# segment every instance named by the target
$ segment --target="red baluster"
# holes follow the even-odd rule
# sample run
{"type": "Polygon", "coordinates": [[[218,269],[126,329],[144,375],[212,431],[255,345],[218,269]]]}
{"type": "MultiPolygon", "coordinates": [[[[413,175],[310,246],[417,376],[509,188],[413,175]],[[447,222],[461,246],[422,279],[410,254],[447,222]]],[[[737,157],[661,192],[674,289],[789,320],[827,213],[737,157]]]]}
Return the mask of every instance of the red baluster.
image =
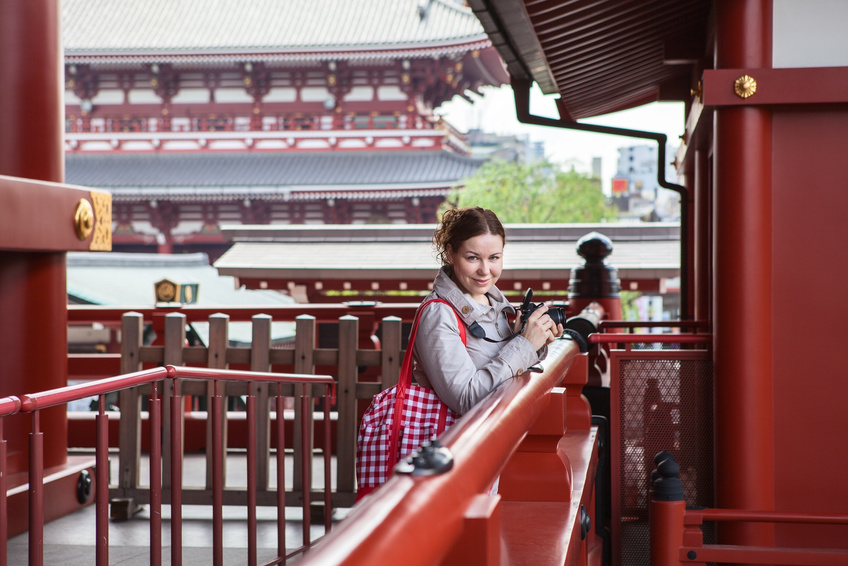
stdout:
{"type": "Polygon", "coordinates": [[[161,488],[162,484],[161,461],[161,400],[158,396],[158,382],[153,382],[153,393],[149,403],[150,451],[149,458],[150,492],[150,532],[151,566],[161,566],[162,541],[161,536],[161,488]]]}
{"type": "Polygon", "coordinates": [[[101,394],[99,398],[99,411],[95,418],[96,430],[96,450],[95,454],[96,476],[96,562],[97,566],[109,566],[109,529],[108,525],[109,511],[108,479],[109,475],[108,440],[108,416],[105,412],[105,395],[101,394]]]}

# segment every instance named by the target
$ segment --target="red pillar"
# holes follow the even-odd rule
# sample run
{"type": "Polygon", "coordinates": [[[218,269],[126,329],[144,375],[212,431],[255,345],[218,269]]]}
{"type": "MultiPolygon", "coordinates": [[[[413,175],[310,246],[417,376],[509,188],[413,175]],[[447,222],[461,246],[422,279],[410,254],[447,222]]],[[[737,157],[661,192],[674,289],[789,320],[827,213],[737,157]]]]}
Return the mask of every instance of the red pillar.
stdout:
{"type": "Polygon", "coordinates": [[[710,320],[711,291],[710,246],[711,239],[710,234],[711,213],[710,202],[712,192],[711,173],[706,149],[699,149],[694,152],[693,176],[694,199],[693,224],[695,235],[693,239],[694,248],[694,275],[692,279],[694,292],[694,320],[710,320]]]}
{"type": "MultiPolygon", "coordinates": [[[[63,68],[59,0],[0,0],[0,122],[0,174],[56,182],[64,182],[63,121],[63,68]]],[[[12,251],[4,248],[4,242],[0,241],[0,358],[0,396],[17,395],[67,385],[67,325],[65,252],[12,251]]],[[[41,428],[45,435],[45,467],[58,465],[66,462],[67,422],[63,408],[45,411],[41,418],[41,428]]],[[[10,473],[27,470],[25,433],[30,431],[30,418],[20,418],[9,423],[4,432],[10,443],[10,473]]],[[[20,218],[20,231],[27,230],[27,218],[20,218]]]]}
{"type": "MultiPolygon", "coordinates": [[[[714,338],[715,342],[716,480],[717,503],[719,507],[751,509],[772,509],[774,504],[774,467],[772,367],[771,136],[771,111],[755,106],[717,108],[714,117],[715,152],[714,227],[714,338]]],[[[771,0],[716,1],[716,68],[750,69],[755,76],[757,68],[771,68],[771,0]]],[[[773,545],[773,526],[750,524],[719,531],[720,543],[773,545]]]]}

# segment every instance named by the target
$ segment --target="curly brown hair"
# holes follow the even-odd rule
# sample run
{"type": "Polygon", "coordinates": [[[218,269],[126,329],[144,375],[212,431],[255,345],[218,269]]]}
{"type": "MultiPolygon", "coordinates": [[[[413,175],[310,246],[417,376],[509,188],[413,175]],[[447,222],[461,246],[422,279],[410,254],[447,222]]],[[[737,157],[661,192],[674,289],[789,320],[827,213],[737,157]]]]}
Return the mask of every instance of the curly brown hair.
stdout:
{"type": "Polygon", "coordinates": [[[480,235],[491,234],[500,236],[503,242],[506,243],[505,232],[503,226],[497,216],[493,211],[479,207],[468,207],[466,208],[451,208],[444,212],[441,219],[441,223],[434,233],[433,242],[437,256],[442,265],[448,265],[448,249],[457,250],[466,240],[480,235]]]}

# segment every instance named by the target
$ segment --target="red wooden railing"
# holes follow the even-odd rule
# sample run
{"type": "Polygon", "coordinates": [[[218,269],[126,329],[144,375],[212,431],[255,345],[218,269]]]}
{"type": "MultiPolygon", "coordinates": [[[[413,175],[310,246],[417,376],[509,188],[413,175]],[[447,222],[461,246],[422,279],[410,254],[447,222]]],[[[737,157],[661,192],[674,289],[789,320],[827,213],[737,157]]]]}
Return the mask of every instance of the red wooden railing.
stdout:
{"type": "Polygon", "coordinates": [[[650,507],[651,553],[651,566],[679,566],[684,564],[731,563],[760,564],[795,566],[840,566],[848,563],[848,548],[782,547],[758,545],[705,544],[702,527],[705,522],[717,522],[737,524],[758,523],[809,525],[845,527],[843,538],[848,535],[848,514],[787,512],[763,510],[723,509],[712,508],[700,509],[688,509],[680,487],[679,471],[675,461],[671,459],[659,463],[655,473],[654,494],[650,507]]]}
{"type": "MultiPolygon", "coordinates": [[[[396,316],[407,322],[412,320],[418,304],[357,303],[353,304],[298,304],[275,306],[229,306],[223,309],[231,322],[250,322],[256,315],[268,315],[276,322],[295,322],[299,316],[313,316],[318,324],[330,323],[337,324],[342,317],[355,316],[359,321],[359,336],[357,340],[360,348],[379,349],[379,344],[375,344],[373,336],[385,316],[396,316]]],[[[140,313],[145,324],[151,324],[157,334],[162,335],[165,316],[174,313],[184,314],[188,323],[208,322],[211,317],[222,312],[222,308],[191,305],[171,306],[163,308],[148,306],[139,307],[127,306],[119,307],[88,305],[68,305],[68,325],[90,325],[94,322],[110,329],[116,338],[122,326],[122,317],[128,312],[140,313]]],[[[69,380],[111,376],[120,373],[120,345],[115,338],[110,351],[94,353],[69,353],[68,358],[69,380]]]]}
{"type": "MultiPolygon", "coordinates": [[[[109,509],[108,415],[105,411],[105,394],[149,384],[153,392],[149,400],[151,438],[150,493],[150,564],[161,565],[162,443],[160,435],[163,407],[159,392],[159,382],[171,382],[174,391],[168,411],[173,422],[179,422],[185,407],[180,394],[180,381],[185,380],[213,381],[215,393],[212,397],[211,418],[218,424],[213,435],[214,461],[218,464],[213,467],[213,565],[223,565],[223,475],[222,456],[224,447],[220,424],[223,412],[222,397],[217,394],[218,384],[225,381],[277,383],[278,391],[283,383],[324,386],[324,419],[328,423],[330,406],[335,398],[335,383],[331,376],[250,372],[166,366],[54,390],[0,399],[0,488],[6,493],[6,440],[2,438],[2,418],[23,412],[32,414],[33,429],[30,435],[29,490],[29,565],[36,566],[43,564],[44,504],[43,496],[44,474],[44,439],[39,427],[40,410],[93,396],[99,396],[99,409],[96,419],[96,565],[108,565],[109,541],[108,525],[109,509]]],[[[285,446],[282,431],[284,398],[278,394],[275,400],[277,434],[278,538],[278,558],[271,563],[280,563],[310,546],[310,486],[303,485],[303,546],[291,552],[286,553],[284,475],[285,469],[285,446]]],[[[170,444],[171,565],[182,564],[182,434],[179,427],[171,427],[170,444]]],[[[256,481],[250,470],[256,463],[256,403],[251,393],[247,398],[248,439],[248,551],[247,564],[255,565],[257,560],[256,481]]],[[[325,532],[329,532],[331,515],[330,450],[324,450],[325,532]]],[[[0,499],[0,564],[7,564],[7,498],[0,499]]],[[[306,394],[300,394],[301,414],[311,413],[312,398],[306,394]]],[[[300,445],[308,450],[309,427],[300,426],[304,437],[300,445]]],[[[310,456],[301,458],[305,478],[309,476],[310,456]]],[[[329,427],[324,427],[324,446],[330,446],[329,427]]]]}
{"type": "Polygon", "coordinates": [[[589,337],[589,342],[593,344],[623,344],[644,343],[699,344],[707,344],[711,342],[713,336],[704,334],[700,335],[684,334],[594,334],[589,337]]]}
{"type": "MultiPolygon", "coordinates": [[[[299,113],[253,115],[223,114],[202,114],[173,115],[166,121],[145,115],[119,115],[99,114],[69,118],[65,122],[66,133],[110,132],[126,133],[131,132],[156,132],[275,131],[342,130],[360,129],[373,130],[396,130],[400,129],[417,130],[431,130],[435,128],[434,122],[414,113],[320,113],[298,112],[299,113]]],[[[461,136],[458,131],[450,127],[452,135],[461,136]]],[[[440,121],[441,128],[447,129],[446,122],[440,121]]]]}
{"type": "Polygon", "coordinates": [[[504,385],[472,409],[439,439],[454,457],[452,470],[440,475],[394,474],[382,488],[365,498],[337,528],[303,556],[304,564],[403,564],[407,566],[430,564],[468,564],[495,565],[520,552],[522,563],[540,563],[532,555],[542,551],[548,564],[599,564],[600,557],[593,550],[591,529],[581,530],[581,523],[589,518],[597,460],[596,429],[566,426],[566,391],[557,387],[575,365],[583,372],[577,381],[585,384],[585,363],[574,364],[580,357],[576,343],[562,339],[553,344],[542,374],[527,372],[504,385]],[[499,476],[498,495],[486,493],[499,476]]]}

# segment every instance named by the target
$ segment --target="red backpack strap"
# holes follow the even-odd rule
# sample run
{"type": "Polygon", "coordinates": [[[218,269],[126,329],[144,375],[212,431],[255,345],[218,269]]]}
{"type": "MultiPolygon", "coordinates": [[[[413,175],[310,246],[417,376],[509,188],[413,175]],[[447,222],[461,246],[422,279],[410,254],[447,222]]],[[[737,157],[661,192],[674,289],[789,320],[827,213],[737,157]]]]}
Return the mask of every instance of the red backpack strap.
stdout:
{"type": "Polygon", "coordinates": [[[445,300],[436,298],[426,301],[417,309],[408,341],[406,353],[401,368],[398,384],[398,396],[403,397],[400,390],[404,390],[411,384],[412,374],[412,352],[420,316],[426,306],[434,302],[440,302],[448,305],[454,313],[458,323],[459,335],[464,346],[467,346],[466,327],[459,314],[453,306],[445,300]]]}
{"type": "Polygon", "coordinates": [[[423,304],[421,308],[426,305],[433,302],[440,302],[448,305],[454,313],[458,323],[458,327],[461,340],[464,346],[467,346],[466,335],[466,325],[465,325],[456,309],[449,303],[442,299],[433,299],[423,304]]]}
{"type": "MultiPolygon", "coordinates": [[[[448,302],[441,299],[432,299],[422,304],[416,312],[400,374],[397,387],[392,428],[389,442],[388,469],[391,470],[397,462],[398,446],[403,410],[407,387],[411,386],[412,374],[413,347],[421,311],[432,302],[441,302],[450,306],[457,319],[460,337],[464,346],[467,346],[466,337],[466,328],[457,311],[448,302]]],[[[441,429],[444,430],[443,422],[445,417],[440,414],[440,421],[441,429]]],[[[446,417],[446,407],[443,402],[442,408],[446,417]]]]}

